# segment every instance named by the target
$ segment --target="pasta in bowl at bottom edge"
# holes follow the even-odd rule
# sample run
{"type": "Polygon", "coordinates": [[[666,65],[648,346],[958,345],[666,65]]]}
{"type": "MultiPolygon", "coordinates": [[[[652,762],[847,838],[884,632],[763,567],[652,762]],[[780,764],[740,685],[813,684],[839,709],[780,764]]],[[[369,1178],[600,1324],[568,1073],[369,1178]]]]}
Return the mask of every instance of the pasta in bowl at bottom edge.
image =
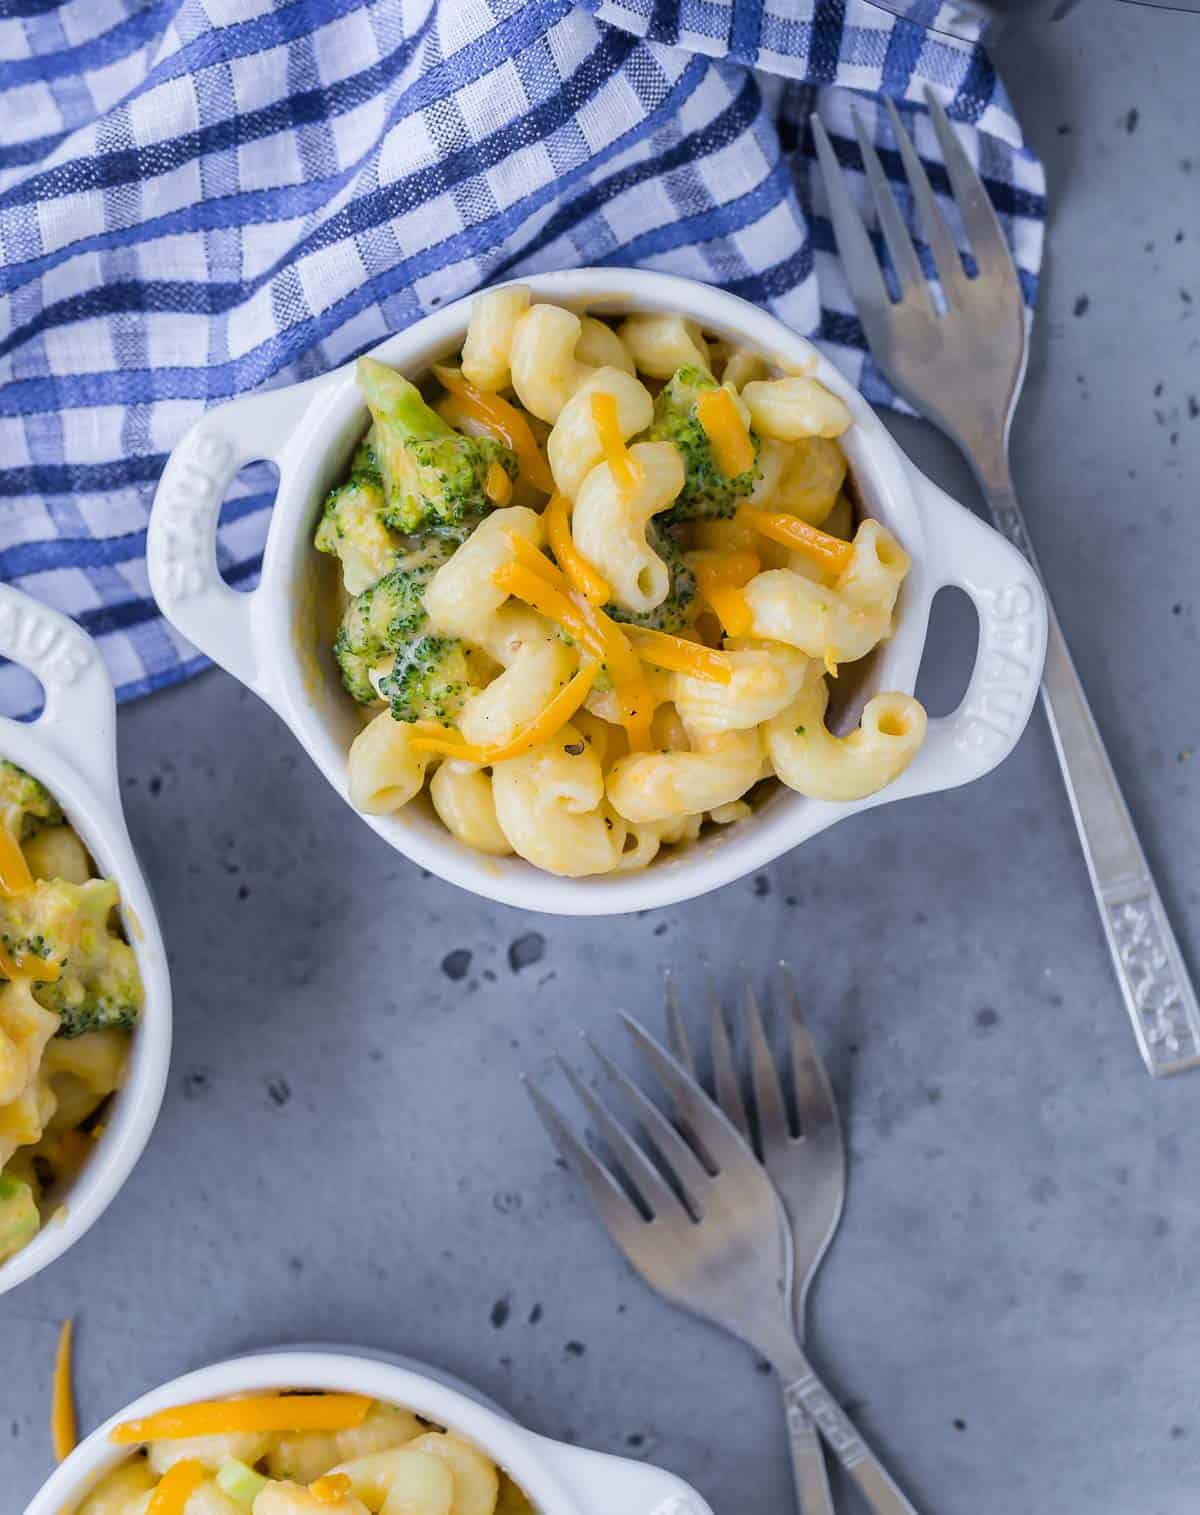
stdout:
{"type": "MultiPolygon", "coordinates": [[[[906,561],[894,618],[863,616],[853,601],[855,569],[814,579],[765,544],[750,554],[758,571],[734,584],[753,611],[747,637],[638,622],[638,594],[661,606],[662,578],[680,554],[694,577],[738,552],[716,522],[674,519],[705,499],[713,468],[665,480],[675,555],[645,527],[658,566],[632,549],[620,605],[597,603],[649,672],[641,687],[670,680],[667,720],[684,710],[687,744],[658,729],[634,735],[594,678],[580,707],[579,685],[612,648],[589,641],[597,617],[571,621],[547,509],[511,457],[460,446],[471,430],[458,393],[471,356],[469,300],[447,308],[381,345],[373,356],[401,385],[368,366],[365,390],[351,368],[294,390],[248,397],[209,414],[176,449],[156,496],[148,548],[152,583],[165,612],[186,635],[258,691],[281,714],[334,785],[391,845],[438,875],[504,903],[562,914],[614,914],[692,898],[754,870],[845,816],[888,800],[961,784],[988,771],[1011,750],[1031,713],[1045,650],[1045,599],[1018,552],[913,469],[860,395],[804,341],[745,301],[688,281],[631,270],[581,270],[523,280],[525,315],[556,310],[580,327],[567,397],[524,389],[557,493],[575,491],[566,511],[575,547],[586,547],[611,588],[625,571],[588,525],[605,519],[605,479],[626,455],[649,483],[695,440],[702,401],[738,414],[760,447],[794,426],[832,430],[820,406],[831,406],[860,512],[849,553],[883,566],[906,561]],[[929,723],[923,743],[899,776],[832,761],[821,706],[825,664],[858,683],[858,702],[841,697],[854,725],[867,712],[860,748],[914,748],[921,723],[911,700],[934,592],[950,582],[968,590],[980,614],[981,642],[967,696],[953,715],[929,723]],[[204,577],[193,553],[180,560],[181,530],[200,531],[185,483],[198,455],[223,458],[215,487],[269,437],[282,474],[259,590],[243,597],[204,577]],[[718,339],[729,351],[770,361],[767,379],[743,364],[737,384],[693,379],[682,430],[656,436],[655,407],[676,382],[619,368],[611,344],[639,312],[718,339]],[[433,607],[433,639],[465,647],[467,660],[377,665],[369,615],[349,612],[396,568],[423,567],[406,554],[430,531],[439,539],[420,611],[433,607]],[[783,642],[785,658],[771,658],[775,693],[756,713],[757,757],[743,729],[726,730],[688,646],[703,642],[735,680],[783,642]],[[408,376],[432,375],[443,388],[417,394],[431,439],[397,463],[396,435],[379,430],[379,418],[410,413],[408,376]],[[327,651],[337,626],[315,629],[333,565],[345,576],[341,667],[327,651]],[[454,483],[431,526],[428,488],[405,484],[434,458],[454,483]],[[608,396],[617,441],[607,465],[594,463],[597,393],[608,396]],[[353,525],[382,489],[391,528],[368,542],[353,525]],[[453,510],[492,482],[498,495],[468,533],[453,510]],[[561,720],[535,759],[518,745],[547,710],[561,720]],[[628,749],[605,769],[592,761],[598,733],[615,730],[628,749]],[[382,708],[363,733],[357,711],[382,698],[412,726],[423,752],[382,708]],[[358,485],[327,529],[321,502],[356,478],[358,485]],[[766,765],[806,795],[754,789],[766,765]],[[337,566],[312,547],[317,522],[339,559],[337,566]],[[532,650],[531,616],[556,647],[532,650]],[[824,614],[831,589],[853,615],[824,614]],[[489,596],[487,630],[466,625],[489,596]],[[795,423],[784,406],[819,398],[795,423]],[[622,420],[631,383],[646,393],[622,420]],[[413,801],[431,772],[430,799],[413,801]],[[565,423],[571,446],[554,446],[565,423]]],[[[750,493],[736,506],[736,527],[777,528],[780,510],[760,508],[750,493]]],[[[659,361],[634,330],[626,368],[659,361]]],[[[379,621],[413,629],[401,600],[385,606],[379,621]]],[[[474,373],[488,375],[486,343],[474,373]]],[[[815,529],[821,551],[834,533],[815,529]]]]}
{"type": "Polygon", "coordinates": [[[292,1348],[227,1361],[193,1372],[132,1403],[86,1439],[60,1466],[27,1507],[26,1515],[140,1515],[153,1496],[187,1515],[420,1515],[607,1515],[651,1515],[668,1508],[678,1515],[713,1515],[708,1505],[683,1480],[651,1466],[550,1441],[521,1427],[457,1380],[406,1359],[351,1349],[292,1348]]]}

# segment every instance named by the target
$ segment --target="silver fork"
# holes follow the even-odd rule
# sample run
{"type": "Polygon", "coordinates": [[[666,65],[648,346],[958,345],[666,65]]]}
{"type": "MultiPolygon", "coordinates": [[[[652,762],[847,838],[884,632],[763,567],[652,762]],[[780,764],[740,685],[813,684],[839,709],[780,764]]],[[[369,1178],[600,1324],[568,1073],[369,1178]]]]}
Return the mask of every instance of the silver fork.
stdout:
{"type": "Polygon", "coordinates": [[[815,1374],[795,1336],[790,1318],[791,1238],[783,1208],[771,1181],[740,1134],[680,1064],[638,1023],[623,1014],[622,1024],[672,1103],[675,1124],[596,1046],[584,1038],[631,1111],[655,1160],[565,1062],[558,1063],[587,1112],[608,1157],[607,1164],[583,1143],[547,1097],[527,1081],[527,1091],[556,1146],[582,1181],[603,1224],[629,1263],[666,1299],[719,1326],[755,1348],[772,1365],[782,1385],[790,1429],[799,1408],[811,1416],[876,1515],[915,1515],[914,1509],[864,1443],[847,1416],[815,1374]]]}
{"type": "MultiPolygon", "coordinates": [[[[1027,347],[1023,305],[1012,258],[987,193],[938,101],[927,92],[931,121],[979,273],[969,278],[916,151],[891,100],[886,103],[907,180],[937,271],[947,309],[936,311],[916,251],[874,147],[855,112],[854,121],[865,172],[901,294],[896,303],[890,298],[870,240],[840,172],[834,150],[820,119],[811,121],[841,259],[875,361],[899,393],[956,442],[971,464],[998,529],[1038,568],[1009,471],[1009,433],[1026,366],[1027,347]]],[[[1056,617],[1051,609],[1043,698],[1110,952],[1143,1058],[1151,1074],[1162,1075],[1200,1065],[1200,1007],[1160,896],[1056,617]]]]}
{"type": "MultiPolygon", "coordinates": [[[[725,1014],[713,992],[709,994],[709,1041],[713,1075],[712,1090],[722,1111],[758,1156],[782,1201],[791,1232],[793,1253],[791,1297],[793,1325],[798,1342],[804,1345],[807,1292],[841,1218],[845,1192],[845,1159],[837,1108],[826,1071],[804,1022],[791,974],[784,970],[789,1056],[798,1130],[792,1128],[778,1071],[756,997],[748,986],[740,1039],[748,1049],[755,1124],[750,1123],[725,1014]]],[[[833,1505],[824,1459],[814,1424],[801,1405],[789,1412],[791,1454],[800,1507],[805,1515],[831,1515],[833,1505]]],[[[678,1062],[700,1083],[685,1021],[672,985],[668,989],[668,1041],[678,1062]]]]}

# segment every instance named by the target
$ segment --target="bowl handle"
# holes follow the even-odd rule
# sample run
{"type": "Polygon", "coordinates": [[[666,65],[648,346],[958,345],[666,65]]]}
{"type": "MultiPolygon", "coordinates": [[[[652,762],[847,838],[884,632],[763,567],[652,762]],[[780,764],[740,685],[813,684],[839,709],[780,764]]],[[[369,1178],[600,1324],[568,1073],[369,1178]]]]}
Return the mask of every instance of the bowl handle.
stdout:
{"type": "Polygon", "coordinates": [[[913,486],[924,508],[932,557],[928,565],[935,587],[958,586],[971,596],[980,626],[976,658],[964,697],[955,712],[929,721],[926,740],[907,770],[879,796],[887,801],[955,787],[985,775],[1012,751],[1026,726],[1039,690],[1046,651],[1048,616],[1045,592],[1025,557],[1007,540],[910,465],[913,486]]]}
{"type": "Polygon", "coordinates": [[[646,1464],[553,1441],[538,1437],[544,1460],[552,1465],[561,1481],[570,1491],[581,1515],[612,1515],[616,1510],[622,1515],[713,1515],[711,1508],[692,1488],[675,1475],[646,1464]]]}
{"type": "Polygon", "coordinates": [[[50,747],[69,768],[83,777],[100,795],[119,797],[116,766],[114,689],[109,673],[94,642],[72,619],[8,585],[0,584],[0,655],[31,672],[39,681],[45,694],[44,709],[33,724],[0,717],[0,727],[7,733],[6,750],[15,755],[21,755],[34,732],[39,746],[50,747]]]}
{"type": "Polygon", "coordinates": [[[317,380],[304,384],[245,395],[204,414],[184,435],[171,452],[156,490],[147,535],[147,565],[151,589],[162,612],[193,645],[264,698],[264,684],[253,637],[254,592],[238,592],[223,582],[217,565],[216,536],[219,513],[230,484],[240,469],[254,461],[272,461],[280,467],[283,488],[283,451],[311,402],[317,380]]]}

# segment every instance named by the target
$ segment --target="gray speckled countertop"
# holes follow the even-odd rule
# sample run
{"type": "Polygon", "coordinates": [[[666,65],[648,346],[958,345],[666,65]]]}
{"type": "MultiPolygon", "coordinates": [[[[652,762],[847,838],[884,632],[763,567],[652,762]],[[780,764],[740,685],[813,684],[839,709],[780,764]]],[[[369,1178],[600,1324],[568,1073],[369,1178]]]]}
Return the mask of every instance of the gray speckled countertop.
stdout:
{"type": "MultiPolygon", "coordinates": [[[[0,1302],[0,1485],[4,1514],[20,1508],[51,1467],[47,1395],[58,1320],[77,1314],[79,1402],[85,1428],[165,1377],[248,1347],[326,1338],[400,1350],[462,1374],[539,1431],[666,1464],[696,1483],[719,1512],[777,1515],[792,1505],[776,1389],[739,1345],[659,1304],[610,1249],[552,1152],[516,1081],[586,1026],[611,1039],[614,1006],[657,1020],[664,969],[698,989],[708,965],[727,992],[783,955],[795,964],[845,1112],[851,1156],[848,1210],[812,1298],[812,1354],[923,1512],[1193,1515],[1200,1503],[1200,1123],[1200,1073],[1156,1085],[1144,1074],[1111,974],[1050,742],[1040,715],[1007,765],[970,789],[882,809],[846,822],[760,875],[693,904],[615,922],[532,919],[424,877],[352,820],[269,711],[220,672],[122,712],[120,742],[129,823],[160,902],[176,987],[176,1051],[167,1100],[148,1152],[109,1213],[65,1259],[0,1302]]],[[[1054,219],[1031,374],[1016,431],[1016,473],[1056,602],[1186,951],[1200,969],[1200,777],[1196,573],[1200,552],[1200,18],[1093,0],[1067,21],[999,54],[1051,179],[1054,219]]],[[[971,496],[959,461],[919,424],[896,423],[902,441],[945,486],[971,496]]],[[[936,706],[953,696],[955,668],[941,666],[926,683],[936,706]]],[[[951,605],[940,622],[950,636],[970,623],[951,605]]]]}

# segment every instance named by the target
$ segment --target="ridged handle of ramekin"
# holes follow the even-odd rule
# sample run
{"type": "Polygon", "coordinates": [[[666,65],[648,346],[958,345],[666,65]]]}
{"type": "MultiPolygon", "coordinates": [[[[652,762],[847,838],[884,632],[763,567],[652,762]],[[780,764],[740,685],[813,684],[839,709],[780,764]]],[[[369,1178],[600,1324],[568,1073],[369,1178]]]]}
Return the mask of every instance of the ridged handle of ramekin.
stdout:
{"type": "Polygon", "coordinates": [[[95,643],[73,620],[11,586],[0,584],[0,655],[29,671],[42,685],[45,706],[35,722],[27,723],[0,717],[1,745],[6,756],[36,769],[38,755],[48,748],[104,798],[119,798],[116,773],[115,726],[115,699],[112,681],[95,643]]]}
{"type": "Polygon", "coordinates": [[[552,1467],[583,1515],[678,1515],[713,1515],[711,1508],[696,1492],[675,1475],[648,1465],[538,1437],[542,1457],[552,1467]]]}
{"type": "Polygon", "coordinates": [[[959,706],[947,716],[930,719],[924,744],[904,773],[877,797],[884,802],[955,787],[985,775],[1011,753],[1027,725],[1038,695],[1046,653],[1048,618],[1046,595],[1028,562],[1008,541],[909,464],[912,484],[926,520],[927,570],[933,590],[954,585],[965,591],[974,604],[979,622],[978,648],[967,688],[959,706]]]}
{"type": "Polygon", "coordinates": [[[194,646],[261,696],[266,697],[265,678],[256,650],[253,618],[256,593],[235,591],[222,580],[217,561],[217,525],[222,504],[235,475],[250,462],[267,461],[280,465],[283,486],[283,457],[289,440],[314,397],[311,383],[245,395],[204,414],[184,435],[170,454],[156,491],[147,534],[147,569],[152,592],[164,615],[194,646]]]}

